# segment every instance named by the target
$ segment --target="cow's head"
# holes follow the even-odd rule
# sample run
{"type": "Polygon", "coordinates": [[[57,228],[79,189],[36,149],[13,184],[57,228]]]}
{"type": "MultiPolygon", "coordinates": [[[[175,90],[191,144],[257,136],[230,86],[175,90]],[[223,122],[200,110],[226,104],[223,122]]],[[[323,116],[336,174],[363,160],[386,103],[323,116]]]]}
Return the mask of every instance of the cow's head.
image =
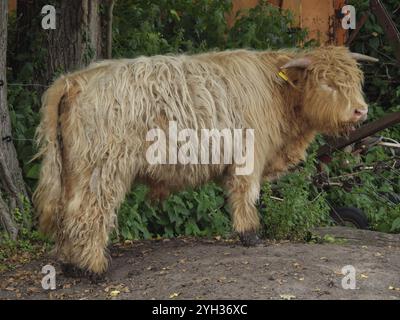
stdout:
{"type": "Polygon", "coordinates": [[[297,70],[302,109],[301,111],[303,116],[312,127],[322,133],[335,135],[346,133],[354,129],[356,125],[367,119],[368,108],[362,92],[363,74],[358,66],[357,61],[378,61],[377,59],[363,55],[350,52],[347,48],[343,47],[328,46],[312,50],[294,58],[281,67],[281,69],[291,71],[297,70]]]}

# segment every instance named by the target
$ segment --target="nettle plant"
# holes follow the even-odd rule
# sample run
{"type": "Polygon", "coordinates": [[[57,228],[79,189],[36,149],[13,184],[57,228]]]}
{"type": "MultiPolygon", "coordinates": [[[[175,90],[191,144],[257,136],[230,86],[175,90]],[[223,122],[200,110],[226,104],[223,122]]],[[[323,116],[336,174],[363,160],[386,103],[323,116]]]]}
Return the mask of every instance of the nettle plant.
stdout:
{"type": "Polygon", "coordinates": [[[263,235],[272,239],[285,239],[301,241],[311,239],[312,235],[312,230],[316,227],[330,224],[331,221],[329,217],[330,207],[325,198],[326,193],[313,185],[313,178],[317,173],[315,163],[316,165],[315,150],[318,144],[314,143],[310,147],[310,153],[306,161],[300,165],[291,172],[272,183],[265,183],[262,189],[260,200],[260,211],[264,226],[263,231],[263,235]]]}
{"type": "Polygon", "coordinates": [[[218,235],[227,236],[230,232],[230,224],[229,215],[225,203],[224,195],[221,188],[213,184],[209,184],[200,189],[183,191],[177,194],[172,195],[161,203],[153,204],[147,199],[148,188],[142,185],[135,188],[128,197],[120,209],[118,218],[119,222],[119,235],[124,239],[134,239],[143,238],[147,239],[155,237],[172,237],[180,235],[201,236],[209,236],[218,235]]]}

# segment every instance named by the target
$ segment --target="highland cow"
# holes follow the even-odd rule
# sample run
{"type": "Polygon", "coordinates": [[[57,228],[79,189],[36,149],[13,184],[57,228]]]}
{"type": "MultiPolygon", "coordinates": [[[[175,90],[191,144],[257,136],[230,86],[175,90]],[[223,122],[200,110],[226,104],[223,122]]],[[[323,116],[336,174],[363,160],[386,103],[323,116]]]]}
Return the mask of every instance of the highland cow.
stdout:
{"type": "Polygon", "coordinates": [[[307,50],[256,51],[238,50],[189,55],[141,57],[135,59],[113,60],[94,63],[86,69],[62,76],[46,92],[43,100],[42,119],[36,135],[40,148],[38,156],[43,158],[39,183],[34,195],[41,230],[55,237],[57,254],[61,261],[96,275],[104,273],[107,269],[109,260],[106,251],[109,234],[116,224],[116,211],[133,184],[138,183],[148,184],[154,197],[190,187],[195,187],[213,180],[222,183],[227,193],[234,228],[245,245],[251,244],[259,227],[259,217],[255,205],[263,178],[274,178],[305,158],[306,149],[317,133],[336,135],[348,132],[355,125],[366,118],[367,108],[362,91],[363,76],[356,60],[376,60],[365,56],[349,52],[347,48],[330,46],[307,50]],[[235,175],[235,164],[149,164],[145,155],[150,143],[145,138],[150,129],[157,128],[166,129],[172,119],[182,128],[201,129],[243,129],[250,128],[254,130],[254,162],[251,175],[235,175]]]}

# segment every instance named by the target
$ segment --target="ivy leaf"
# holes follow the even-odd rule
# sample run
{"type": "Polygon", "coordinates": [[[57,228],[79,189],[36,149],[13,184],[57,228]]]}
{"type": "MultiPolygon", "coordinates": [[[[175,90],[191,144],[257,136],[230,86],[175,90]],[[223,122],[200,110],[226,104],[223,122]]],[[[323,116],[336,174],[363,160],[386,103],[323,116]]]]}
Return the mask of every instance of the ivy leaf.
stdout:
{"type": "Polygon", "coordinates": [[[27,178],[33,179],[37,179],[39,178],[40,166],[39,164],[33,164],[33,165],[28,171],[26,175],[27,178]]]}
{"type": "Polygon", "coordinates": [[[391,231],[392,232],[400,230],[400,217],[398,217],[392,222],[391,231]]]}

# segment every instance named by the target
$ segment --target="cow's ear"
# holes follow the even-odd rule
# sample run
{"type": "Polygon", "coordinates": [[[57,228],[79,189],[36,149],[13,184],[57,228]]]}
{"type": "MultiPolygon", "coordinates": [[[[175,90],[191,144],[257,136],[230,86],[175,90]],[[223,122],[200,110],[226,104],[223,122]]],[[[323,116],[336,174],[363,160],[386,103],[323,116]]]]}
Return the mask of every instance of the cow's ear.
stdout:
{"type": "Polygon", "coordinates": [[[311,63],[312,62],[310,58],[304,57],[303,58],[299,58],[293,59],[289,61],[280,68],[282,69],[286,69],[295,68],[306,69],[311,63]]]}
{"type": "Polygon", "coordinates": [[[284,62],[284,64],[280,66],[281,73],[283,72],[287,77],[287,81],[293,85],[296,86],[301,86],[303,82],[304,82],[308,75],[307,68],[311,63],[311,59],[304,57],[302,58],[297,58],[284,62]]]}

